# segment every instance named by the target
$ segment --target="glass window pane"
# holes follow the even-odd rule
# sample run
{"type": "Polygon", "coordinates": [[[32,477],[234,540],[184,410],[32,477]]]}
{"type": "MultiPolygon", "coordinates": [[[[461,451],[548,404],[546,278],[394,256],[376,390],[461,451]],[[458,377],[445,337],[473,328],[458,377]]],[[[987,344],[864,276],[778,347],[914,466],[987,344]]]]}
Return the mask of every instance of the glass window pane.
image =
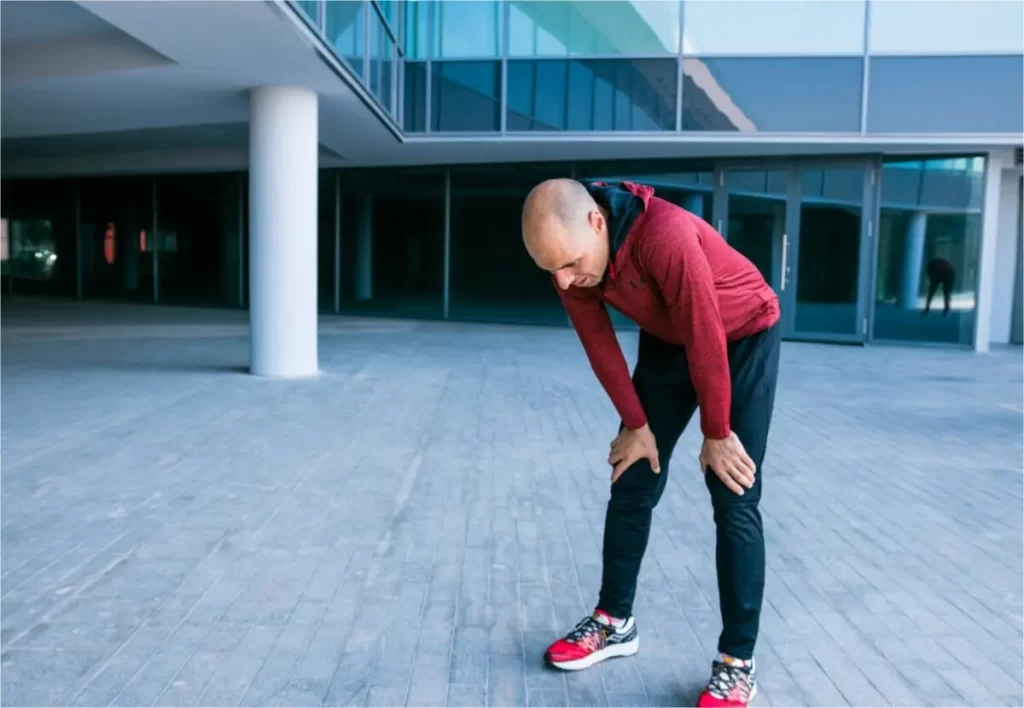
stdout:
{"type": "Polygon", "coordinates": [[[434,21],[433,56],[440,58],[476,58],[497,57],[501,55],[503,4],[500,0],[436,0],[434,10],[434,21]]]}
{"type": "Polygon", "coordinates": [[[511,56],[622,55],[677,55],[679,44],[679,3],[675,0],[608,0],[597,2],[590,0],[511,0],[509,11],[509,52],[511,56]]]}
{"type": "Polygon", "coordinates": [[[318,300],[320,310],[329,312],[334,310],[335,256],[336,198],[335,170],[320,170],[318,180],[318,300]]]}
{"type": "Polygon", "coordinates": [[[943,184],[941,191],[960,196],[959,201],[973,202],[973,197],[962,197],[974,193],[982,178],[984,167],[983,158],[963,158],[958,171],[948,160],[898,162],[885,164],[882,171],[882,198],[880,213],[874,327],[874,338],[970,344],[973,336],[981,209],[969,207],[958,208],[953,204],[931,205],[922,202],[923,186],[926,182],[943,184]],[[960,186],[950,186],[959,179],[960,186]]]}
{"type": "Polygon", "coordinates": [[[364,72],[364,64],[366,29],[365,4],[363,0],[331,0],[325,4],[325,34],[328,41],[362,79],[364,72]]]}
{"type": "Polygon", "coordinates": [[[77,292],[74,186],[72,180],[19,180],[6,183],[3,198],[3,227],[6,238],[2,258],[4,275],[13,277],[15,294],[45,294],[71,296],[77,292]]]}
{"type": "Polygon", "coordinates": [[[782,132],[856,132],[860,131],[861,95],[863,64],[861,58],[833,58],[684,59],[683,129],[698,131],[782,132]]]}
{"type": "Polygon", "coordinates": [[[319,13],[320,0],[299,0],[297,3],[303,11],[312,21],[314,25],[318,25],[320,20],[319,13]]]}
{"type": "Polygon", "coordinates": [[[870,61],[870,71],[867,130],[873,133],[1019,133],[1024,131],[1024,62],[1021,57],[976,56],[972,57],[873,57],[870,61]]]}
{"type": "Polygon", "coordinates": [[[406,62],[404,66],[405,75],[404,90],[404,128],[407,133],[424,132],[426,119],[426,64],[421,62],[406,62]]]}
{"type": "Polygon", "coordinates": [[[430,24],[430,16],[433,11],[433,2],[429,0],[420,0],[416,2],[407,2],[405,8],[405,26],[404,49],[406,57],[414,59],[426,59],[429,51],[429,42],[428,35],[430,24]]]}
{"type": "Polygon", "coordinates": [[[440,170],[342,170],[342,253],[341,304],[344,311],[387,313],[418,317],[436,318],[442,315],[444,260],[444,172],[440,170]]]}
{"type": "Polygon", "coordinates": [[[551,164],[542,166],[515,165],[453,168],[451,172],[451,253],[450,316],[455,319],[517,323],[568,324],[568,320],[548,273],[537,267],[523,245],[521,229],[521,209],[529,190],[543,180],[571,175],[569,164],[551,164]]]}
{"type": "Polygon", "coordinates": [[[508,108],[507,129],[511,131],[674,131],[677,81],[675,60],[648,59],[644,60],[560,60],[510,61],[508,67],[508,108]]]}
{"type": "Polygon", "coordinates": [[[791,0],[743,0],[726,2],[696,1],[684,2],[684,34],[683,45],[685,54],[745,55],[802,54],[859,54],[863,52],[864,38],[865,0],[806,0],[798,2],[791,0]]]}
{"type": "Polygon", "coordinates": [[[491,132],[500,130],[500,63],[493,61],[461,61],[457,62],[437,62],[432,64],[431,130],[439,132],[452,131],[474,131],[491,132]]]}
{"type": "Polygon", "coordinates": [[[371,16],[371,46],[369,70],[369,83],[370,89],[389,113],[394,112],[392,87],[393,83],[392,79],[394,67],[395,46],[388,33],[386,28],[375,11],[371,16]]]}
{"type": "Polygon", "coordinates": [[[1024,4],[1018,1],[993,0],[886,0],[872,2],[869,23],[869,51],[873,53],[938,53],[949,54],[979,52],[1024,52],[1024,4]]]}
{"type": "Polygon", "coordinates": [[[781,282],[783,242],[786,226],[786,211],[789,175],[785,170],[732,170],[727,173],[726,182],[728,205],[724,236],[730,244],[751,261],[774,288],[781,282]]]}
{"type": "Polygon", "coordinates": [[[241,247],[242,211],[242,184],[238,174],[162,176],[158,183],[158,218],[160,289],[160,302],[184,304],[209,304],[238,306],[242,281],[241,247]]]}

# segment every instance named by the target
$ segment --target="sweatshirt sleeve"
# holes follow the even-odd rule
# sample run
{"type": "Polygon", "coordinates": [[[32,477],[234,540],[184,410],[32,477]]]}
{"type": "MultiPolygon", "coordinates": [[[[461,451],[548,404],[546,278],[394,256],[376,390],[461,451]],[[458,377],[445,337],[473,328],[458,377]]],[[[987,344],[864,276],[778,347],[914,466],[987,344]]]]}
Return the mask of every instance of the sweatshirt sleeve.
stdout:
{"type": "Polygon", "coordinates": [[[625,427],[633,430],[641,428],[648,422],[631,378],[629,370],[604,303],[600,299],[581,293],[572,293],[560,290],[555,286],[564,307],[577,333],[596,376],[610,398],[625,427]]]}
{"type": "Polygon", "coordinates": [[[701,245],[701,236],[684,212],[672,210],[662,217],[656,228],[651,228],[639,245],[638,262],[659,289],[668,307],[671,319],[684,344],[690,376],[699,405],[701,430],[705,437],[712,439],[725,439],[730,433],[731,383],[726,338],[711,267],[701,245]]]}

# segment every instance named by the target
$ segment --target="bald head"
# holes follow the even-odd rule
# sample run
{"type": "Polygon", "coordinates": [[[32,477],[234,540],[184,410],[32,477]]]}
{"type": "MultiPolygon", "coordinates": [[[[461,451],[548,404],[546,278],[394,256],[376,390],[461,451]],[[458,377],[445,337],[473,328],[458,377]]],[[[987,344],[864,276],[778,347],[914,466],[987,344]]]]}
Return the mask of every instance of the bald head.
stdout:
{"type": "Polygon", "coordinates": [[[563,288],[573,285],[584,287],[593,285],[600,281],[607,262],[607,229],[604,215],[586,188],[580,182],[570,179],[552,179],[541,183],[531,190],[524,203],[522,218],[523,239],[528,252],[538,266],[553,273],[563,288]]]}

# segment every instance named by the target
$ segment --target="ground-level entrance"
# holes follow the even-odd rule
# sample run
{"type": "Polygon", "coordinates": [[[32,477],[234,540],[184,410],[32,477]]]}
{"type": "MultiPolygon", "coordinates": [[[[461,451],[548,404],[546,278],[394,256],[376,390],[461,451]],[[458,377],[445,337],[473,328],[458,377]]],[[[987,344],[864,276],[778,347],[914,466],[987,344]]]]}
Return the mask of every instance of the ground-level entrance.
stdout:
{"type": "Polygon", "coordinates": [[[845,162],[792,162],[764,165],[729,164],[716,169],[714,189],[714,224],[732,245],[755,264],[779,295],[783,314],[784,335],[789,338],[861,343],[867,338],[870,301],[871,246],[877,167],[872,161],[860,160],[845,162]]]}

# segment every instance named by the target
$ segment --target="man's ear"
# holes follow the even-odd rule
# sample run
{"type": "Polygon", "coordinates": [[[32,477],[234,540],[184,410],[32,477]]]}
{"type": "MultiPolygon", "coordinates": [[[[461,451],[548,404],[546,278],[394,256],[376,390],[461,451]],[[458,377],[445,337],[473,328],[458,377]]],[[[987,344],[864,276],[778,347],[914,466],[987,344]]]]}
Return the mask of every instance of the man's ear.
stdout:
{"type": "Polygon", "coordinates": [[[606,226],[604,217],[600,210],[595,208],[588,213],[588,220],[592,228],[599,233],[603,233],[606,226]]]}

